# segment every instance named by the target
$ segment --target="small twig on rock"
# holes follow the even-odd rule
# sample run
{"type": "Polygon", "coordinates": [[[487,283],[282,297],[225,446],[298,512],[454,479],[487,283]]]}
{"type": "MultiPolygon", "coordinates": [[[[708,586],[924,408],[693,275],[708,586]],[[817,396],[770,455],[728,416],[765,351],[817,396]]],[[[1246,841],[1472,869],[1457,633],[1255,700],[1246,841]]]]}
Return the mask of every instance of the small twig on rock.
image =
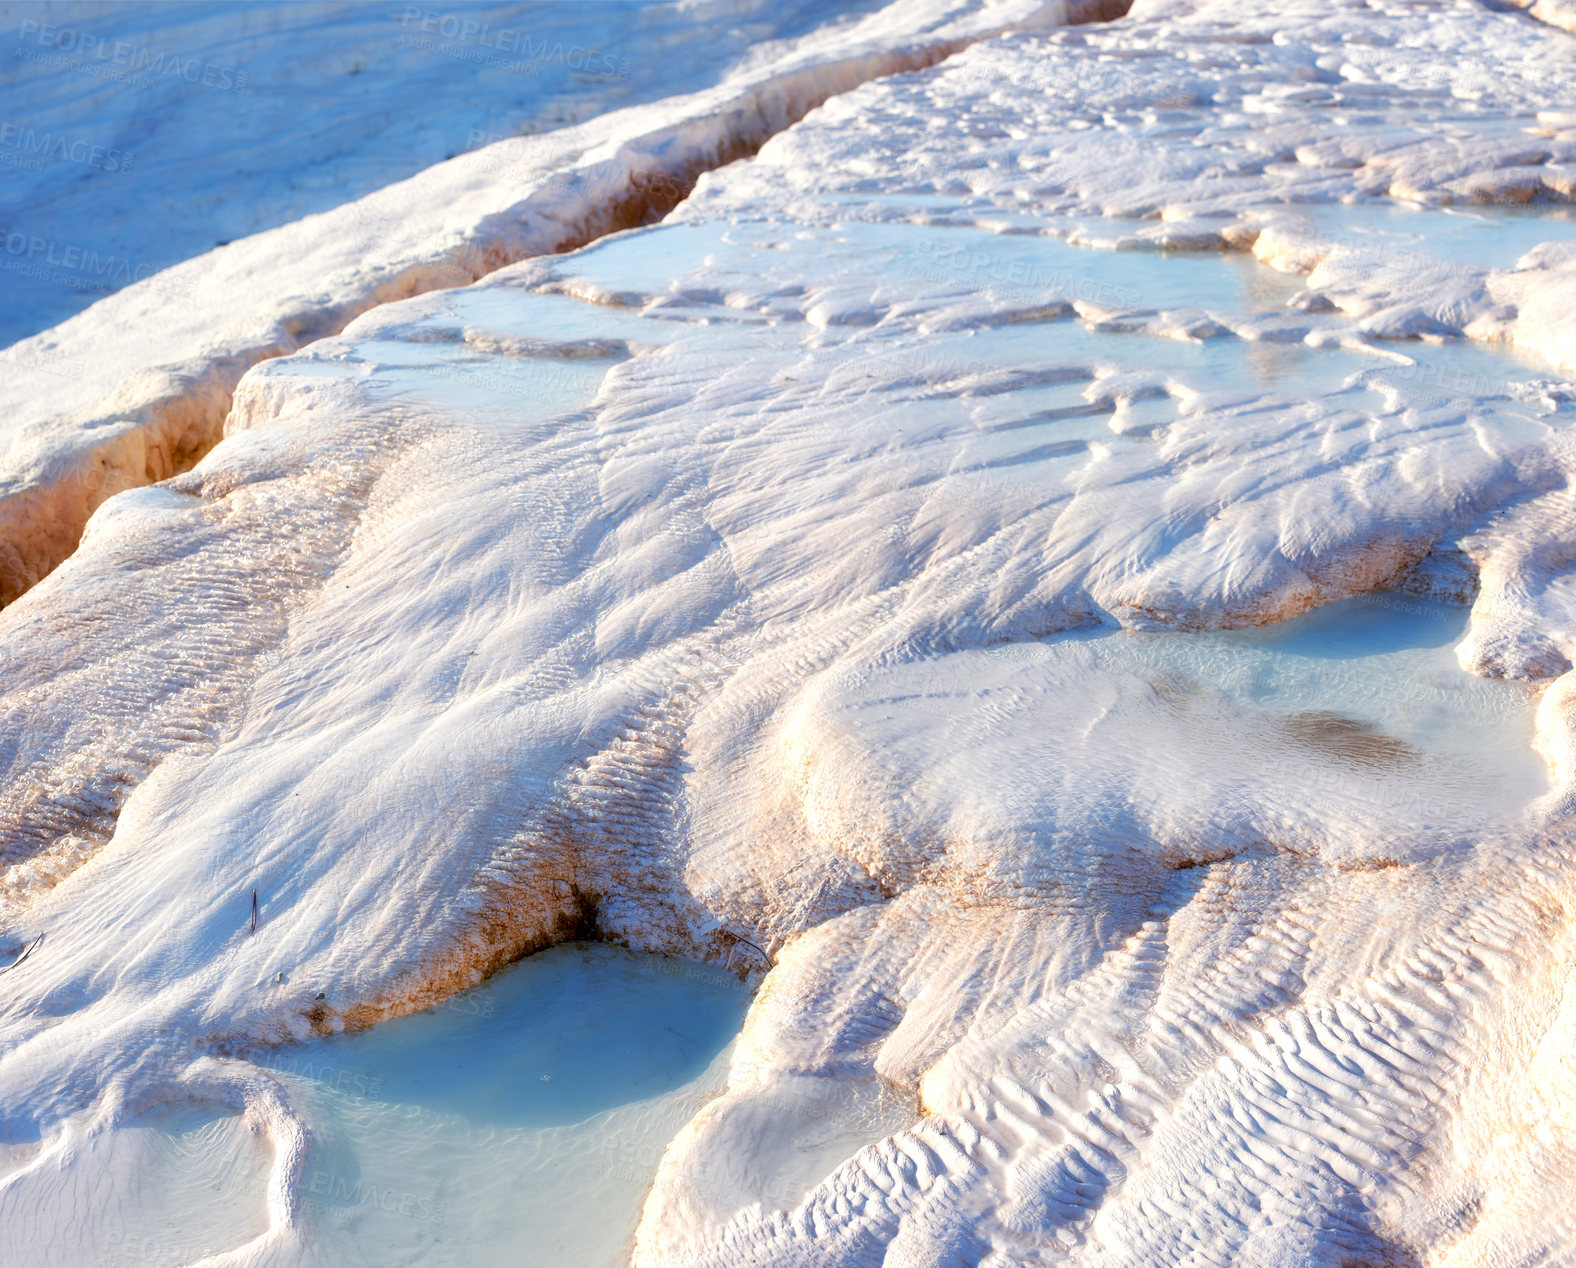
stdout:
{"type": "Polygon", "coordinates": [[[17,967],[31,955],[33,951],[43,940],[44,934],[40,933],[28,947],[10,964],[1,969],[0,973],[8,972],[17,967]]]}

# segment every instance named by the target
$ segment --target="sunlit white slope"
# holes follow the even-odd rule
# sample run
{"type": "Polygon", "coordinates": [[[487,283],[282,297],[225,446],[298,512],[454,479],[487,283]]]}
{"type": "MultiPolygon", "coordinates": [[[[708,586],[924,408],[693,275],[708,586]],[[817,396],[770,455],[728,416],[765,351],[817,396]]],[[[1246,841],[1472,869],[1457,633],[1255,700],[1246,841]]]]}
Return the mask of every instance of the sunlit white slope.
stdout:
{"type": "Polygon", "coordinates": [[[54,326],[126,284],[230,242],[339,206],[492,141],[564,127],[616,109],[708,88],[753,61],[770,62],[791,45],[884,8],[884,0],[715,0],[702,4],[657,0],[466,4],[463,13],[430,5],[309,0],[287,5],[207,0],[77,0],[43,9],[27,0],[0,2],[0,117],[8,123],[0,142],[8,189],[0,267],[9,303],[0,315],[0,346],[54,326]]]}
{"type": "Polygon", "coordinates": [[[699,171],[747,153],[826,98],[876,76],[930,64],[983,35],[1014,25],[1056,25],[1070,14],[1063,0],[930,0],[891,5],[850,22],[832,22],[792,40],[768,42],[738,70],[700,91],[616,110],[585,123],[475,149],[350,203],[217,248],[128,286],[67,321],[10,347],[0,362],[0,601],[15,597],[70,553],[90,512],[108,495],[183,471],[218,438],[236,381],[248,366],[329,334],[377,303],[468,282],[514,259],[576,245],[670,207],[699,171]]]}
{"type": "Polygon", "coordinates": [[[1524,944],[1526,907],[1558,900],[1560,851],[1527,846],[1549,810],[1524,687],[1475,683],[1451,662],[1450,610],[1391,642],[1275,647],[1165,631],[1255,624],[1394,580],[1453,595],[1435,541],[1562,469],[1563,410],[1505,394],[1442,412],[1336,315],[1254,381],[1252,337],[1268,319],[1244,292],[1196,309],[1135,307],[1092,328],[1074,318],[1076,275],[1031,318],[986,290],[902,272],[926,229],[684,225],[639,232],[472,287],[385,306],[307,352],[256,367],[241,384],[227,439],[189,475],[108,502],[73,559],[0,616],[13,729],[8,764],[6,931],[44,946],[0,985],[10,1046],[0,1061],[4,1119],[21,1134],[84,1113],[121,1116],[155,1096],[228,1097],[267,1124],[278,1150],[267,1245],[309,1251],[298,1186],[311,1121],[264,1098],[245,1062],[189,1065],[193,1041],[222,1050],[370,1022],[432,1002],[518,954],[588,930],[644,948],[716,956],[743,938],[783,957],[751,1016],[729,1088],[676,1142],[646,1210],[643,1262],[993,1262],[1084,1240],[1124,1263],[1195,1244],[1216,1257],[1430,1240],[1424,1209],[1480,1182],[1436,1160],[1504,1008],[1552,1008],[1548,992],[1501,993],[1547,961],[1524,944]],[[824,1176],[803,1172],[790,1107],[816,1086],[871,1086],[877,1076],[920,1095],[928,1118],[824,1176]],[[1225,333],[1202,343],[1173,337],[1206,317],[1225,333]],[[245,929],[254,887],[263,925],[245,929]]]}
{"type": "MultiPolygon", "coordinates": [[[[188,475],[109,500],[68,562],[0,615],[6,709],[3,929],[9,945],[45,941],[0,983],[0,1115],[12,1139],[42,1142],[0,1182],[0,1217],[64,1140],[159,1100],[244,1106],[274,1146],[266,1232],[234,1261],[300,1260],[316,1248],[301,1197],[313,1117],[245,1059],[255,1045],[375,1022],[437,1000],[524,951],[583,934],[706,958],[757,945],[774,961],[734,1053],[727,1088],[674,1139],[646,1205],[636,1252],[640,1265],[1542,1263],[1570,1258],[1567,967],[1572,958],[1571,691],[1559,660],[1560,631],[1525,618],[1479,656],[1491,595],[1558,588],[1564,572],[1571,398],[1557,372],[1456,342],[1377,341],[1364,313],[1302,300],[1303,283],[1243,254],[1104,253],[891,199],[858,213],[836,188],[782,210],[773,180],[805,189],[841,127],[877,131],[858,111],[824,111],[721,178],[676,222],[362,314],[342,333],[245,375],[222,442],[188,475]],[[846,1159],[815,1151],[819,1107],[879,1099],[885,1086],[923,1112],[846,1159]]],[[[990,61],[951,65],[857,97],[896,134],[923,110],[955,147],[992,130],[990,61]],[[927,84],[980,113],[935,112],[927,84]]],[[[1273,41],[1175,17],[1168,36],[1206,62],[1324,37],[1297,14],[1273,41]]],[[[1050,226],[1059,213],[1029,204],[1015,227],[1050,226]]],[[[1110,144],[1164,149],[1163,130],[1110,144]]]]}

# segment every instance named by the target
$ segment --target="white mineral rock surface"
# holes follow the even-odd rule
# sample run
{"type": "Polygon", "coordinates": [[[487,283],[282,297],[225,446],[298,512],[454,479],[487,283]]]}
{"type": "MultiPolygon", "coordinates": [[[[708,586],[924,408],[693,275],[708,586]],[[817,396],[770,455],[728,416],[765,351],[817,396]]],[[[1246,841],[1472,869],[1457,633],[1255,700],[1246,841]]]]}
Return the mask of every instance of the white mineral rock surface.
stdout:
{"type": "MultiPolygon", "coordinates": [[[[147,277],[139,264],[130,274],[138,279],[76,317],[6,349],[0,388],[0,601],[7,601],[44,575],[73,549],[88,514],[109,495],[183,471],[219,438],[235,384],[247,367],[329,334],[369,307],[429,290],[466,283],[521,255],[562,250],[671,206],[700,169],[748,152],[830,95],[878,75],[922,65],[1009,24],[1052,24],[1067,14],[1066,0],[904,0],[858,19],[827,23],[794,40],[769,41],[733,65],[724,47],[699,60],[727,73],[697,92],[613,111],[572,127],[496,141],[350,202],[223,246],[147,277]]],[[[74,244],[24,209],[5,229],[6,273],[54,289],[74,271],[95,268],[118,247],[74,244]]],[[[285,25],[233,50],[240,57],[254,45],[265,66],[283,61],[295,83],[302,49],[328,51],[285,25]]],[[[724,25],[740,15],[727,3],[676,7],[668,21],[724,25]]],[[[411,26],[372,6],[354,6],[348,18],[382,24],[385,46],[411,26]]],[[[296,155],[271,154],[266,170],[277,184],[281,165],[294,176],[296,155]]],[[[202,154],[176,153],[179,173],[202,170],[202,154]]],[[[790,6],[799,24],[830,5],[790,6]]],[[[396,76],[392,95],[402,111],[410,89],[396,76]]],[[[350,147],[375,163],[377,138],[350,147]]],[[[477,91],[463,76],[448,88],[453,96],[477,91]]],[[[41,30],[19,41],[19,56],[44,36],[41,30]]],[[[301,157],[305,161],[330,142],[320,140],[301,157]]],[[[83,214],[104,215],[96,198],[83,214]]],[[[679,83],[694,54],[678,62],[679,83]]],[[[689,42],[707,46],[704,29],[689,42]]]]}
{"type": "MultiPolygon", "coordinates": [[[[1098,6],[897,4],[778,44],[697,94],[617,111],[537,139],[528,176],[515,140],[139,282],[6,353],[0,934],[18,955],[0,979],[0,1222],[22,1230],[23,1263],[82,1262],[61,1249],[62,1227],[121,1231],[71,1247],[140,1246],[125,1176],[158,1166],[186,1214],[178,1260],[236,1264],[518,1262],[519,1242],[411,1215],[435,1197],[423,1149],[453,1160],[446,1202],[508,1205],[498,1174],[561,1155],[589,1237],[542,1250],[540,1262],[641,1266],[1534,1265],[1576,1262],[1576,39],[1543,10],[1498,11],[1474,0],[1139,1],[1127,17],[1052,30],[1098,6]],[[671,1077],[620,1119],[509,1121],[493,1146],[434,1111],[400,1120],[323,1070],[414,1069],[433,1017],[405,1015],[507,990],[493,973],[561,941],[766,969],[733,1044],[672,1057],[671,1077]],[[631,195],[650,172],[696,190],[651,225],[631,195]],[[369,1192],[411,1235],[373,1233],[343,1215],[369,1192]],[[627,1149],[630,1173],[577,1171],[587,1152],[627,1149]],[[92,352],[92,373],[71,378],[42,367],[92,352]],[[200,1177],[227,1168],[222,1212],[200,1177]]],[[[612,967],[587,1006],[615,1008],[630,988],[612,967]]]]}

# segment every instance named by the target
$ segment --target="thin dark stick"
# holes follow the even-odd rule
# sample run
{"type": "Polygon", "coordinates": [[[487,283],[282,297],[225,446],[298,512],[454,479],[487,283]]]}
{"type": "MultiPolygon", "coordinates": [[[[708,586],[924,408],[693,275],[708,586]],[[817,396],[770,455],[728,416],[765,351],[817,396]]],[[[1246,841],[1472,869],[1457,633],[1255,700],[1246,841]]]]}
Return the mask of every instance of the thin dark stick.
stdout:
{"type": "Polygon", "coordinates": [[[250,929],[251,933],[255,934],[258,923],[258,891],[254,888],[252,892],[251,908],[250,929]]]}
{"type": "Polygon", "coordinates": [[[17,967],[31,955],[34,949],[42,942],[44,935],[40,933],[33,943],[26,948],[19,957],[10,964],[0,969],[0,973],[7,972],[17,967]]]}
{"type": "Polygon", "coordinates": [[[729,950],[726,965],[731,971],[734,953],[740,944],[748,947],[755,951],[760,958],[760,964],[763,971],[768,971],[771,967],[771,961],[765,950],[752,941],[729,931],[734,941],[729,950]]]}

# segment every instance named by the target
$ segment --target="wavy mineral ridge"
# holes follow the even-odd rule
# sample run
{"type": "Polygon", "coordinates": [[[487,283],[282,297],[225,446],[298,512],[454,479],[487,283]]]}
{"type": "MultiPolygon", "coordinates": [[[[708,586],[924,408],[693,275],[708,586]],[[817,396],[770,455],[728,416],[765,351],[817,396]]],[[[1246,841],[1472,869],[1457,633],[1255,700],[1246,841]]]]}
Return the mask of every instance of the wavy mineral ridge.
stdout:
{"type": "Polygon", "coordinates": [[[1576,1265],[1576,175],[1576,7],[1477,0],[709,0],[632,6],[5,6],[2,153],[16,158],[1,261],[10,345],[0,355],[0,1219],[7,1265],[550,1265],[556,1268],[1576,1265]],[[136,154],[129,173],[71,157],[79,139],[136,154]]]}

